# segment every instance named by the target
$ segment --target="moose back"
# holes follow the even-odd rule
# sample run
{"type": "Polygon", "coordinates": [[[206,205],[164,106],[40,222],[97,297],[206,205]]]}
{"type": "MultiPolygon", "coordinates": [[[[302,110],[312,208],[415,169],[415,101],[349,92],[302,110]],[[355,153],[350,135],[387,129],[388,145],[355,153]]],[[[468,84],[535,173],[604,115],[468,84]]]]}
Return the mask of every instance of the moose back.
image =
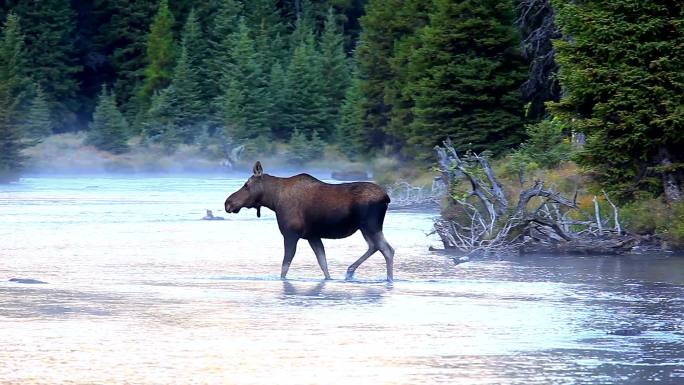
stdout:
{"type": "Polygon", "coordinates": [[[300,174],[287,178],[282,178],[264,174],[261,163],[257,161],[254,166],[252,175],[240,189],[229,196],[225,202],[225,210],[229,213],[237,213],[243,208],[256,208],[258,217],[262,206],[269,208],[275,212],[278,225],[284,239],[284,254],[281,271],[281,278],[285,278],[295,253],[299,239],[306,239],[315,253],[319,265],[326,279],[330,279],[324,247],[321,239],[326,238],[338,239],[347,237],[360,230],[368,245],[368,250],[347,269],[346,279],[352,279],[356,268],[378,250],[385,257],[387,272],[387,280],[392,282],[394,250],[385,239],[383,233],[383,223],[390,199],[384,190],[378,185],[368,182],[358,182],[338,184],[325,183],[307,174],[300,174]]]}

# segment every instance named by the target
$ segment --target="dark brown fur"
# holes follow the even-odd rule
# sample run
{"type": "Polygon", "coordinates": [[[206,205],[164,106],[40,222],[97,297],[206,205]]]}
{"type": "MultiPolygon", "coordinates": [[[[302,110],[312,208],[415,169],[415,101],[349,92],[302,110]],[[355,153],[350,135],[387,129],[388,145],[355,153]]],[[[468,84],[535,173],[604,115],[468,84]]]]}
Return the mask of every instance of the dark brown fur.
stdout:
{"type": "Polygon", "coordinates": [[[360,229],[369,247],[367,252],[347,269],[347,279],[351,279],[357,267],[376,251],[380,250],[386,260],[387,268],[387,278],[390,282],[393,277],[392,271],[394,251],[385,239],[382,231],[384,218],[390,199],[382,188],[371,182],[358,182],[338,184],[327,184],[307,174],[300,174],[286,179],[264,174],[260,162],[254,165],[254,175],[250,177],[243,187],[228,197],[225,204],[226,213],[236,213],[243,207],[256,208],[259,217],[261,205],[267,207],[275,212],[279,228],[284,238],[285,253],[280,276],[285,277],[295,253],[298,239],[307,239],[316,255],[319,264],[326,278],[330,278],[328,271],[324,248],[321,239],[326,238],[338,239],[348,237],[360,229]]]}

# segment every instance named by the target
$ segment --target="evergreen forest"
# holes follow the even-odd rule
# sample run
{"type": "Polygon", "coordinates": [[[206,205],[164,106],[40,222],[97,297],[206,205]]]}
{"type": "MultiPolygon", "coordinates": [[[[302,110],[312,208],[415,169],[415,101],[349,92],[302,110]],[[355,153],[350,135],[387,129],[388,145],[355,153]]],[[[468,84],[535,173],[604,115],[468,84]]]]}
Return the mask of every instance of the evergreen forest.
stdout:
{"type": "Polygon", "coordinates": [[[429,168],[434,161],[434,147],[449,137],[460,151],[483,152],[507,161],[518,171],[531,166],[552,167],[571,160],[597,185],[623,202],[663,196],[668,202],[681,201],[684,171],[684,4],[677,0],[612,0],[243,0],[82,0],[7,0],[0,5],[0,173],[6,181],[19,176],[27,161],[26,150],[55,135],[83,132],[83,145],[113,154],[125,154],[133,149],[158,146],[170,155],[183,145],[244,149],[245,156],[274,151],[281,143],[292,164],[305,164],[335,150],[352,161],[392,155],[405,167],[429,168]]]}

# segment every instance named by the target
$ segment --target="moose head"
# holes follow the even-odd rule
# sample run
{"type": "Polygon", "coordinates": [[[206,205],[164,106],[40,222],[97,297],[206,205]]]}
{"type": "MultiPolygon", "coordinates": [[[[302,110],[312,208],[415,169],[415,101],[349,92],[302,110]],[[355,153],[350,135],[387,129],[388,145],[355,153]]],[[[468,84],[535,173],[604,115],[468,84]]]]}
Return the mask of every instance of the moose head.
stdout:
{"type": "Polygon", "coordinates": [[[228,213],[237,213],[244,207],[257,209],[257,218],[261,215],[260,211],[264,191],[263,180],[263,169],[261,164],[258,160],[253,167],[253,174],[238,191],[235,192],[228,197],[225,202],[225,211],[228,213]]]}

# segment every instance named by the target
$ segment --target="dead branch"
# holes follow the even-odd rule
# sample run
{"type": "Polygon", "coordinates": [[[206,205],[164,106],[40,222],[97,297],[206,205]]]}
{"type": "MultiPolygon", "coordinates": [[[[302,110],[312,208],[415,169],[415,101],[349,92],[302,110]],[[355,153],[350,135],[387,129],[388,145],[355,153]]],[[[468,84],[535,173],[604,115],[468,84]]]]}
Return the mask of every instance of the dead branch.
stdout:
{"type": "Polygon", "coordinates": [[[443,216],[435,221],[434,232],[438,234],[446,249],[456,249],[467,255],[512,252],[523,252],[544,250],[568,253],[585,253],[602,252],[611,254],[625,251],[633,246],[632,237],[624,235],[620,226],[617,207],[605,196],[613,208],[616,224],[614,230],[606,229],[598,208],[598,199],[594,196],[595,212],[593,216],[578,209],[576,190],[572,201],[552,189],[546,188],[543,181],[538,180],[529,188],[521,191],[514,209],[510,210],[510,202],[486,158],[476,154],[460,156],[449,139],[440,147],[436,147],[440,170],[451,208],[449,217],[443,216]],[[471,190],[465,197],[457,197],[452,190],[461,179],[469,182],[471,190]],[[529,202],[537,197],[543,200],[534,210],[528,211],[529,202]],[[484,174],[486,179],[476,176],[484,174]],[[571,219],[579,217],[584,220],[571,219]]]}

